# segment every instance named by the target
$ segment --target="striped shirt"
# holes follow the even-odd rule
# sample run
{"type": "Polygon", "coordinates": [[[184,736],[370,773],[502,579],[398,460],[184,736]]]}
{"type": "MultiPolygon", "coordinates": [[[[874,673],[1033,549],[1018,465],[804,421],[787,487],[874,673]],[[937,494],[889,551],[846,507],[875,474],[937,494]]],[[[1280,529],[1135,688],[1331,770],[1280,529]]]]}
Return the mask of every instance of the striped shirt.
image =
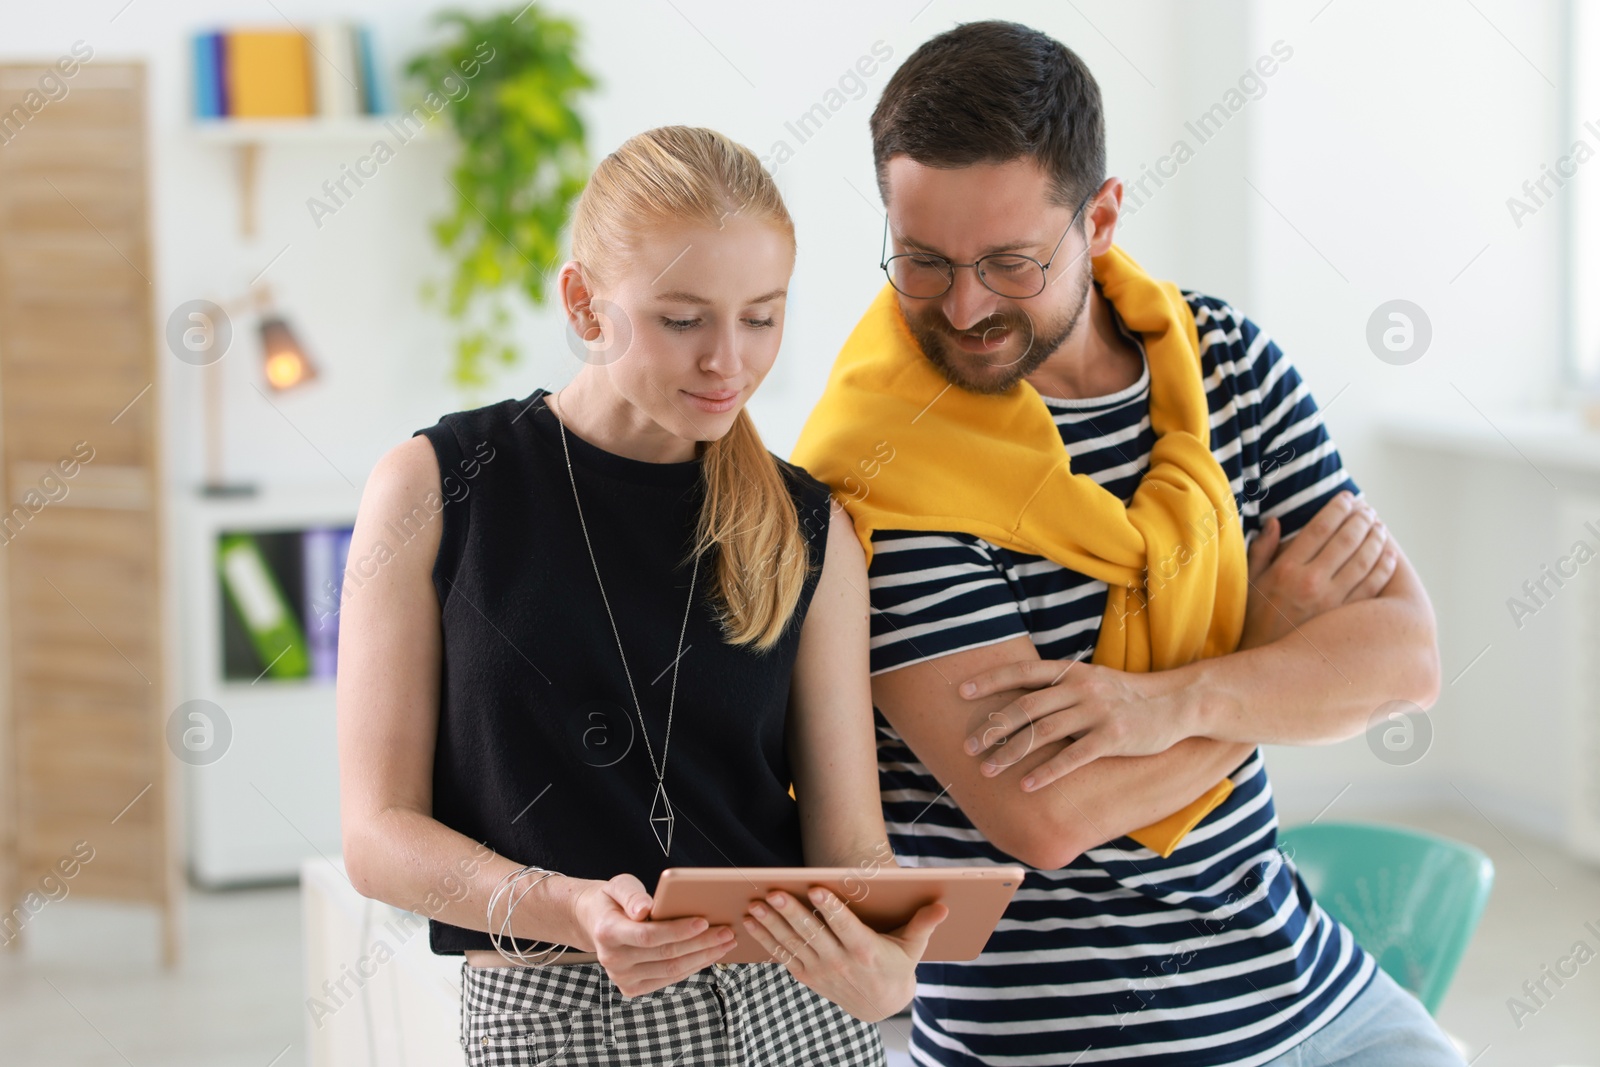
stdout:
{"type": "MultiPolygon", "coordinates": [[[[925,963],[919,966],[911,1058],[921,1064],[1066,1065],[1114,1061],[1161,1065],[1261,1065],[1296,1045],[1334,1017],[1373,978],[1375,963],[1316,903],[1276,847],[1277,817],[1259,748],[1231,773],[1234,790],[1166,859],[1124,836],[1089,850],[1060,870],[1031,869],[983,953],[971,963],[925,963]]],[[[876,532],[870,572],[873,675],[1025,635],[1044,659],[1091,658],[1106,604],[1106,584],[1040,557],[1008,550],[966,533],[876,532]]],[[[1198,325],[1214,455],[1230,478],[1248,543],[1273,515],[1288,539],[1342,488],[1358,494],[1299,374],[1264,332],[1221,300],[1185,291],[1198,325]]],[[[875,711],[882,799],[893,846],[904,865],[928,866],[1018,862],[985,839],[884,718],[875,711]]],[[[1086,399],[1045,398],[1074,466],[1127,502],[1147,469],[1154,438],[1149,417],[1148,362],[1136,384],[1111,395],[1086,399]]],[[[1113,312],[1118,328],[1143,352],[1143,343],[1113,312]]]]}

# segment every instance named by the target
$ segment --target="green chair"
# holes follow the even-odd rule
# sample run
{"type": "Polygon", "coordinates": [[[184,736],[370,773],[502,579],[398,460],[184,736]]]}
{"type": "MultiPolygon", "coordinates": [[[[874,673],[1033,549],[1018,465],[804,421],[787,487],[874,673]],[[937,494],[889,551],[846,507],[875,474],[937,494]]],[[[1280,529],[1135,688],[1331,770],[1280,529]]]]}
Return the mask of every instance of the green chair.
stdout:
{"type": "Polygon", "coordinates": [[[1280,849],[1288,856],[1322,909],[1353,932],[1357,941],[1399,985],[1416,995],[1430,1013],[1435,1014],[1479,921],[1492,887],[1494,870],[1490,859],[1476,848],[1433,834],[1377,824],[1326,823],[1287,828],[1279,834],[1280,849]]]}

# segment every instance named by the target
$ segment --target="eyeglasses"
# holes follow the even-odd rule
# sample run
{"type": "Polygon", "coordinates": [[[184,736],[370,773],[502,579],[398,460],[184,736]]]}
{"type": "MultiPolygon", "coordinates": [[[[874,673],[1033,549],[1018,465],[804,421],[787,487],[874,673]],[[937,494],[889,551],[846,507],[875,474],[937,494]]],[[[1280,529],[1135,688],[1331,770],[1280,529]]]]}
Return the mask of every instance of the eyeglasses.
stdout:
{"type": "Polygon", "coordinates": [[[1044,290],[1047,280],[1047,273],[1067,233],[1071,231],[1083,209],[1094,196],[1092,191],[1079,206],[1045,264],[1020,253],[992,253],[980,257],[972,263],[954,263],[944,256],[923,252],[902,253],[882,258],[887,249],[888,217],[885,212],[885,226],[880,266],[895,289],[904,295],[918,299],[932,299],[943,295],[952,286],[956,267],[973,267],[982,285],[1001,296],[1018,299],[1033,297],[1044,290]]]}

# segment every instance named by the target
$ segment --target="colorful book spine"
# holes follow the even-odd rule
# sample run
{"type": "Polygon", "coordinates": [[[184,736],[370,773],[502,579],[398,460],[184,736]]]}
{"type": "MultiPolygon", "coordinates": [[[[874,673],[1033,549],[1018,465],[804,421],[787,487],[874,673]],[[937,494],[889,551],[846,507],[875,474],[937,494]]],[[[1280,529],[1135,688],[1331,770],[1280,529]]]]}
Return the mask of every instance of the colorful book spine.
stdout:
{"type": "Polygon", "coordinates": [[[216,72],[217,86],[216,91],[220,116],[233,115],[233,100],[228,88],[227,65],[227,52],[226,35],[219,32],[212,35],[213,63],[216,72]]]}
{"type": "Polygon", "coordinates": [[[241,118],[307,117],[314,113],[312,73],[306,39],[296,31],[249,30],[229,32],[226,36],[225,70],[232,115],[241,118]]]}
{"type": "Polygon", "coordinates": [[[355,29],[356,46],[360,62],[363,107],[366,114],[380,115],[387,113],[387,99],[380,82],[374,57],[374,49],[371,31],[365,26],[360,26],[355,29]]]}
{"type": "Polygon", "coordinates": [[[222,56],[222,35],[218,33],[202,33],[194,36],[193,43],[195,66],[195,110],[198,118],[223,118],[227,113],[223,91],[222,56]]]}
{"type": "Polygon", "coordinates": [[[354,29],[351,24],[342,22],[319,23],[311,30],[315,46],[312,59],[316,92],[315,100],[316,114],[320,117],[351,117],[361,114],[363,105],[361,85],[363,78],[354,29]]]}
{"type": "Polygon", "coordinates": [[[191,41],[194,66],[194,113],[199,118],[343,117],[386,114],[388,99],[375,60],[374,40],[368,27],[348,22],[326,22],[312,26],[310,41],[300,33],[275,30],[240,30],[197,33],[191,41]]]}

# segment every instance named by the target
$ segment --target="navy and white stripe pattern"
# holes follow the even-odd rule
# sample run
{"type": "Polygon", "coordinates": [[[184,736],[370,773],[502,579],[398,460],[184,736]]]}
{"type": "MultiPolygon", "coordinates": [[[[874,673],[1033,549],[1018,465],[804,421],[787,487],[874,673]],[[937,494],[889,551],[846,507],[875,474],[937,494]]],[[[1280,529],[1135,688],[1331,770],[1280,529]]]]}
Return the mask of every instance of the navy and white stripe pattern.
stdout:
{"type": "MultiPolygon", "coordinates": [[[[1090,850],[1061,870],[1031,870],[983,954],[975,962],[921,964],[912,1043],[913,1060],[925,1064],[1053,1065],[1128,1062],[1159,1065],[1263,1064],[1313,1034],[1369,983],[1375,963],[1315,902],[1276,848],[1277,818],[1259,749],[1232,773],[1234,791],[1166,859],[1125,837],[1090,850]]],[[[1025,634],[1047,660],[1091,658],[1106,604],[1106,584],[1040,557],[1013,552],[966,533],[877,532],[870,571],[873,675],[1025,634]]],[[[1220,299],[1184,292],[1198,324],[1214,454],[1230,478],[1248,543],[1272,515],[1289,539],[1340,489],[1361,492],[1347,475],[1303,380],[1267,335],[1220,299]]],[[[880,787],[892,843],[902,863],[924,866],[1017,862],[986,841],[878,712],[880,787]]],[[[1149,368],[1134,385],[1111,396],[1073,400],[1046,398],[1074,466],[1127,502],[1147,469],[1154,437],[1149,418],[1149,368]]],[[[1144,347],[1112,312],[1125,336],[1144,347]]]]}

